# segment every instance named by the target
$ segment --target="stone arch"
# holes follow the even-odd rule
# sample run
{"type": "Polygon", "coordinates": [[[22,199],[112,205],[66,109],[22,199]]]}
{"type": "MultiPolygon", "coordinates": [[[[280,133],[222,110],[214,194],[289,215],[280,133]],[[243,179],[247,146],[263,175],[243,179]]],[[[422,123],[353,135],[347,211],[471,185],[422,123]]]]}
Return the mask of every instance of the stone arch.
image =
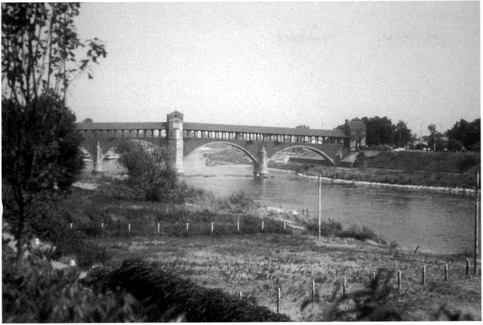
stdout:
{"type": "MultiPolygon", "coordinates": [[[[114,140],[116,141],[108,141],[110,142],[103,141],[106,139],[94,139],[94,140],[90,145],[90,146],[84,144],[80,146],[81,150],[86,152],[90,154],[93,160],[95,156],[96,155],[95,151],[89,150],[85,147],[90,147],[95,146],[95,143],[99,142],[102,150],[102,158],[103,160],[106,155],[106,153],[116,148],[119,143],[122,139],[123,138],[118,138],[114,140]]],[[[128,138],[132,141],[145,143],[147,147],[151,147],[156,148],[161,146],[162,145],[157,145],[153,143],[142,138],[128,138]]]]}
{"type": "Polygon", "coordinates": [[[318,149],[311,146],[304,145],[302,144],[297,144],[299,145],[290,146],[283,148],[283,149],[276,152],[270,157],[268,158],[268,162],[269,161],[277,154],[288,149],[295,148],[305,148],[310,150],[318,154],[330,162],[330,164],[334,166],[335,164],[335,162],[331,159],[329,155],[328,155],[324,152],[323,151],[318,149]]]}
{"type": "Polygon", "coordinates": [[[184,157],[188,156],[190,154],[195,150],[203,146],[205,146],[211,144],[224,144],[229,145],[238,149],[245,153],[255,164],[257,163],[257,159],[246,149],[239,145],[234,143],[223,141],[214,141],[210,142],[204,143],[194,148],[185,154],[184,157]]]}

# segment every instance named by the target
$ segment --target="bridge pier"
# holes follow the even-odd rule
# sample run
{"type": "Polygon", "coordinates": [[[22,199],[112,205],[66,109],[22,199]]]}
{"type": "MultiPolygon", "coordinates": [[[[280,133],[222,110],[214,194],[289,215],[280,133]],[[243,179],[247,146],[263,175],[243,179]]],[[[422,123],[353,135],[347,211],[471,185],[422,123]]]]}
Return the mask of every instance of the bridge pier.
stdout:
{"type": "Polygon", "coordinates": [[[93,168],[92,173],[102,173],[102,161],[103,159],[102,154],[102,150],[98,141],[97,144],[95,151],[95,155],[93,158],[93,168]]]}
{"type": "Polygon", "coordinates": [[[257,159],[258,160],[255,164],[254,173],[256,176],[267,175],[269,174],[268,169],[268,163],[267,152],[264,146],[262,145],[258,152],[257,159]]]}

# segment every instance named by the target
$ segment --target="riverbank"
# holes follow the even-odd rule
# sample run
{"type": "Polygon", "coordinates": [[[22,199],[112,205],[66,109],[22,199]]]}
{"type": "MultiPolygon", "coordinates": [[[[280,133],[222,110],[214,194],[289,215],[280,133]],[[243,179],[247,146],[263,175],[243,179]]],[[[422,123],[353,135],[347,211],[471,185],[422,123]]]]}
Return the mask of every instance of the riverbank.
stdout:
{"type": "MultiPolygon", "coordinates": [[[[326,182],[337,184],[346,184],[351,185],[366,186],[376,188],[388,188],[409,190],[416,191],[420,191],[435,192],[456,194],[465,195],[475,195],[475,190],[473,189],[443,187],[430,186],[394,184],[362,181],[348,180],[344,179],[340,179],[325,177],[320,177],[321,181],[326,182]]],[[[319,176],[312,176],[299,173],[295,172],[298,176],[310,179],[318,180],[319,176]]]]}
{"type": "MultiPolygon", "coordinates": [[[[372,153],[361,161],[356,161],[353,168],[325,166],[314,164],[306,164],[286,162],[279,160],[270,161],[267,167],[279,170],[289,170],[307,176],[317,176],[344,181],[354,181],[375,184],[369,186],[380,186],[377,184],[389,184],[384,187],[398,187],[394,185],[400,185],[409,186],[404,188],[416,190],[445,192],[459,194],[470,194],[476,185],[476,172],[480,170],[480,158],[479,153],[459,153],[441,152],[433,153],[411,152],[381,152],[376,154],[372,153]]],[[[230,149],[224,149],[211,154],[206,154],[207,164],[212,165],[247,164],[247,156],[238,150],[230,149]]]]}
{"type": "MultiPolygon", "coordinates": [[[[401,249],[393,245],[379,245],[370,240],[360,240],[323,234],[320,240],[312,233],[291,226],[304,219],[292,211],[275,208],[259,209],[252,217],[246,212],[238,212],[233,203],[245,201],[242,195],[236,195],[212,206],[207,206],[210,197],[196,195],[198,199],[185,206],[124,200],[112,189],[108,179],[102,179],[102,183],[95,189],[91,184],[88,189],[75,188],[71,196],[63,202],[72,231],[85,233],[89,237],[88,241],[109,254],[110,258],[102,262],[101,267],[107,269],[119,268],[126,259],[134,258],[160,263],[162,269],[204,288],[221,290],[224,294],[238,297],[240,293],[252,304],[264,306],[276,313],[277,290],[281,290],[280,311],[294,321],[354,320],[356,314],[344,312],[355,306],[353,299],[342,299],[342,284],[346,278],[348,296],[368,287],[373,274],[381,272],[381,291],[386,276],[390,290],[386,298],[380,300],[378,306],[392,310],[405,321],[448,319],[447,311],[461,319],[481,320],[481,287],[480,274],[467,278],[465,272],[465,254],[436,255],[401,249]],[[421,270],[424,264],[427,270],[425,284],[421,284],[421,270]],[[402,271],[402,288],[398,290],[396,273],[402,271]],[[310,304],[311,290],[315,282],[315,304],[310,304]],[[447,263],[450,271],[448,280],[444,281],[444,270],[447,263]],[[282,222],[287,220],[287,230],[282,222]],[[239,220],[240,231],[236,231],[239,220]]],[[[323,226],[337,225],[330,222],[323,226]]],[[[58,245],[59,250],[66,248],[58,245]]]]}

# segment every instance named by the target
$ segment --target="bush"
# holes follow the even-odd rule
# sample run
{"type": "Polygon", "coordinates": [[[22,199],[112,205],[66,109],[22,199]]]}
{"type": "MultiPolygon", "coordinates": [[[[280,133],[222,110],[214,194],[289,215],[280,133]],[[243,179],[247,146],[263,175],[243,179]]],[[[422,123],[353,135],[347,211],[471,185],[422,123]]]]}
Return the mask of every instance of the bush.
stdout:
{"type": "Polygon", "coordinates": [[[145,148],[142,143],[127,139],[120,143],[116,148],[116,152],[120,154],[118,161],[119,165],[127,171],[128,178],[123,180],[133,197],[140,200],[160,202],[185,203],[186,186],[180,184],[175,170],[172,165],[168,151],[165,147],[145,148]]]}
{"type": "Polygon", "coordinates": [[[126,260],[120,268],[111,273],[111,287],[121,286],[142,302],[146,310],[146,322],[163,322],[180,317],[187,322],[266,322],[291,321],[287,316],[271,312],[268,308],[254,305],[245,300],[241,300],[237,297],[227,295],[218,289],[206,289],[198,286],[188,280],[181,279],[174,275],[160,269],[160,265],[155,263],[151,264],[140,260],[126,260]]]}
{"type": "Polygon", "coordinates": [[[77,263],[80,267],[88,267],[97,263],[105,263],[110,257],[107,249],[85,241],[87,235],[92,235],[92,232],[100,232],[99,225],[93,225],[89,228],[86,224],[83,228],[77,226],[75,230],[71,229],[67,222],[71,218],[67,212],[51,208],[33,219],[30,224],[33,233],[42,240],[51,242],[55,248],[44,252],[45,257],[51,260],[56,260],[66,255],[76,255],[77,263]],[[90,232],[85,229],[92,229],[90,232]]]}
{"type": "Polygon", "coordinates": [[[54,271],[49,264],[32,256],[27,260],[21,268],[14,266],[13,259],[4,255],[2,269],[2,321],[6,323],[33,323],[112,322],[139,322],[144,320],[140,317],[135,315],[138,308],[136,301],[130,294],[119,292],[97,292],[83,285],[79,280],[79,271],[74,268],[54,271]]]}

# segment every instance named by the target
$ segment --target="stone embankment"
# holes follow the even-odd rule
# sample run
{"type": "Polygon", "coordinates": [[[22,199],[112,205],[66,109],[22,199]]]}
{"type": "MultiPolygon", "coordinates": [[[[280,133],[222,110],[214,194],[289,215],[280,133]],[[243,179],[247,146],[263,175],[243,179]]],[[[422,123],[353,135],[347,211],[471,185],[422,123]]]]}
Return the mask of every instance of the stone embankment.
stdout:
{"type": "MultiPolygon", "coordinates": [[[[410,185],[394,184],[373,182],[361,181],[338,179],[325,177],[321,177],[321,180],[325,182],[330,182],[336,184],[350,184],[363,186],[367,186],[377,188],[389,188],[410,190],[421,191],[429,191],[446,193],[468,195],[475,195],[475,189],[460,188],[440,187],[431,186],[415,185],[410,185]]],[[[296,173],[298,176],[311,179],[318,179],[318,176],[313,176],[305,175],[300,173],[296,173]]]]}

